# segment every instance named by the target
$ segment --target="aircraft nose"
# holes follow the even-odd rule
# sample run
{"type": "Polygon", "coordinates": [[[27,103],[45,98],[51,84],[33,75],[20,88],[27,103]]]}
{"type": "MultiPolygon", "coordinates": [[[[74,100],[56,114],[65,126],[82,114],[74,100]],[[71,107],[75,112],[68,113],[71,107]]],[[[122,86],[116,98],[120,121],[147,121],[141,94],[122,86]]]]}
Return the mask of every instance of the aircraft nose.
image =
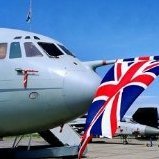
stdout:
{"type": "Polygon", "coordinates": [[[65,101],[68,107],[74,116],[81,115],[81,114],[86,112],[91,103],[96,90],[99,85],[101,80],[99,76],[94,72],[74,71],[69,71],[66,76],[64,82],[64,95],[65,101]]]}

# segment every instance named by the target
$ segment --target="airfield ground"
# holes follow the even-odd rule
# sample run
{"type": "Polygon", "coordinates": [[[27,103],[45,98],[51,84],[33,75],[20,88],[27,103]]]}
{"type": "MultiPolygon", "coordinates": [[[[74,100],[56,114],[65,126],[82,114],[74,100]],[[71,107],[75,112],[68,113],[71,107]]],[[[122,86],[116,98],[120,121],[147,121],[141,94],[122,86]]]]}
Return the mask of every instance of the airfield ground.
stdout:
{"type": "Polygon", "coordinates": [[[93,143],[89,145],[89,150],[87,156],[87,158],[92,159],[159,159],[159,149],[158,145],[159,143],[156,141],[153,142],[154,146],[150,147],[145,146],[150,142],[146,141],[139,141],[135,139],[132,139],[128,142],[131,142],[127,145],[123,145],[121,139],[117,138],[119,139],[108,140],[104,139],[95,139],[93,143]]]}
{"type": "MultiPolygon", "coordinates": [[[[159,157],[159,146],[158,148],[159,141],[154,141],[153,144],[155,144],[151,147],[147,147],[146,144],[150,142],[146,141],[141,141],[134,139],[130,139],[128,145],[124,145],[123,146],[122,141],[120,138],[116,138],[111,140],[109,139],[93,139],[93,141],[88,147],[88,152],[86,155],[85,159],[87,158],[90,159],[158,159],[159,157]]],[[[0,142],[0,147],[2,148],[7,147],[11,147],[13,143],[14,139],[15,138],[5,138],[1,141],[0,142]]],[[[31,143],[33,145],[41,145],[45,144],[45,141],[39,137],[33,137],[33,139],[31,143]]],[[[27,145],[28,141],[28,137],[24,137],[26,138],[19,144],[22,145],[27,145]]]]}

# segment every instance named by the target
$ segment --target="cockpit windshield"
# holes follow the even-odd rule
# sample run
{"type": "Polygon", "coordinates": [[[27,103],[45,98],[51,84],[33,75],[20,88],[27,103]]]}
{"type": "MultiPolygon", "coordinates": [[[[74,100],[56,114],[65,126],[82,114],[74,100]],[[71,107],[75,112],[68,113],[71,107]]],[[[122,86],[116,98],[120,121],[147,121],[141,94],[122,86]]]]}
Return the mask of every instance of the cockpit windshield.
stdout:
{"type": "Polygon", "coordinates": [[[71,56],[75,57],[67,48],[62,45],[58,45],[60,44],[57,45],[67,54],[71,56]]]}
{"type": "Polygon", "coordinates": [[[57,48],[56,45],[55,45],[52,43],[38,42],[38,45],[51,57],[57,57],[61,55],[62,55],[64,54],[60,51],[61,50],[57,48]]]}

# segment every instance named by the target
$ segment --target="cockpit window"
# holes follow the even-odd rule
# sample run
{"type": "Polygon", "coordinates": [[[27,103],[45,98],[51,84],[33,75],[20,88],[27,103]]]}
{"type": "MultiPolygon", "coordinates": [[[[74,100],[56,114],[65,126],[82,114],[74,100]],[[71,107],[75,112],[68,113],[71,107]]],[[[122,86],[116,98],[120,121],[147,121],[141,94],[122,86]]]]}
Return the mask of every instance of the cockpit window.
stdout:
{"type": "Polygon", "coordinates": [[[18,36],[13,39],[21,39],[22,37],[23,36],[18,36]]]}
{"type": "Polygon", "coordinates": [[[4,59],[6,57],[7,49],[7,43],[0,43],[0,59],[4,59]]]}
{"type": "Polygon", "coordinates": [[[43,56],[42,54],[36,47],[32,42],[25,42],[24,45],[27,58],[28,57],[32,57],[43,56]]]}
{"type": "Polygon", "coordinates": [[[34,36],[34,39],[39,40],[40,40],[40,38],[36,36],[34,36]]]}
{"type": "Polygon", "coordinates": [[[62,45],[58,45],[65,53],[71,56],[75,57],[67,48],[62,45]]]}
{"type": "Polygon", "coordinates": [[[49,56],[53,57],[57,57],[61,55],[63,55],[63,53],[52,43],[50,43],[38,42],[38,44],[49,56]]]}
{"type": "Polygon", "coordinates": [[[12,42],[10,47],[10,51],[9,58],[18,58],[22,57],[21,52],[20,43],[18,42],[12,42]]]}
{"type": "Polygon", "coordinates": [[[25,39],[31,39],[31,37],[30,36],[26,36],[25,39]]]}

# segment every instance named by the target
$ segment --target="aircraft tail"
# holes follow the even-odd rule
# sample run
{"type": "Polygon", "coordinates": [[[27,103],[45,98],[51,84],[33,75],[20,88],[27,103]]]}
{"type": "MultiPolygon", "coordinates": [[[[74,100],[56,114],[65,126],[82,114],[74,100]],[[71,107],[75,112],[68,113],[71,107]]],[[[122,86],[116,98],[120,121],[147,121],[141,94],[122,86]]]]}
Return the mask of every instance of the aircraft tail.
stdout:
{"type": "Polygon", "coordinates": [[[133,113],[132,119],[136,122],[140,124],[141,124],[153,127],[158,128],[158,112],[157,107],[141,107],[143,108],[138,108],[134,114],[133,113]]]}
{"type": "Polygon", "coordinates": [[[120,121],[123,117],[129,108],[135,100],[149,85],[159,74],[159,61],[153,59],[152,61],[150,57],[140,60],[141,58],[136,59],[132,62],[125,60],[125,62],[117,61],[114,66],[110,69],[103,79],[100,86],[97,90],[95,97],[89,109],[86,123],[86,127],[84,135],[83,135],[81,147],[79,151],[79,158],[80,158],[87,144],[92,136],[99,135],[105,136],[111,139],[113,135],[115,135],[116,130],[119,125],[120,121]]]}

